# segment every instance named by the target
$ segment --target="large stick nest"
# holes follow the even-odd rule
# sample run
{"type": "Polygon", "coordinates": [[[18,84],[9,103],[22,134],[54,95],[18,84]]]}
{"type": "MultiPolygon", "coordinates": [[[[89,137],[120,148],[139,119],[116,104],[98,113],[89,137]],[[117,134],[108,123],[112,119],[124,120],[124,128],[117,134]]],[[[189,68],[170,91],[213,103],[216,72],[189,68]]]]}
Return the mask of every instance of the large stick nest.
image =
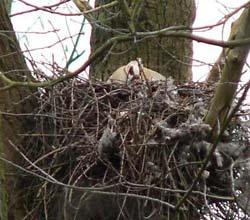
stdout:
{"type": "MultiPolygon", "coordinates": [[[[32,158],[33,163],[38,166],[52,177],[65,184],[70,185],[96,188],[106,186],[113,186],[108,192],[124,193],[133,197],[139,196],[141,200],[148,198],[146,214],[150,214],[155,207],[162,214],[166,213],[166,208],[158,208],[175,205],[190,187],[198,172],[212,145],[209,140],[212,128],[203,122],[203,118],[206,112],[214,90],[213,86],[201,83],[193,83],[177,86],[176,87],[169,78],[166,83],[158,83],[140,84],[133,86],[110,84],[102,82],[79,82],[74,80],[70,82],[61,84],[45,90],[37,97],[40,107],[35,111],[36,129],[30,132],[24,140],[23,150],[28,158],[32,158]]],[[[215,204],[219,201],[220,205],[212,210],[220,215],[226,211],[225,204],[240,213],[233,197],[234,191],[232,184],[233,179],[237,185],[237,189],[246,190],[245,181],[240,181],[244,176],[241,171],[245,165],[236,165],[232,169],[232,161],[246,157],[246,149],[249,149],[249,134],[246,126],[240,121],[239,117],[235,117],[226,131],[212,156],[210,161],[202,176],[195,185],[188,199],[181,207],[184,211],[189,207],[196,208],[198,213],[206,212],[203,205],[215,204]]],[[[36,197],[40,197],[43,204],[44,210],[49,210],[48,206],[62,188],[56,184],[50,184],[46,181],[39,179],[27,181],[26,177],[25,182],[35,189],[36,197]]],[[[37,170],[26,160],[23,167],[41,175],[41,171],[37,170]]],[[[68,202],[73,194],[66,190],[68,202]]],[[[38,212],[38,204],[33,204],[34,212],[38,212]]],[[[241,203],[243,209],[245,203],[241,203]]],[[[123,193],[120,198],[124,199],[123,193]]]]}

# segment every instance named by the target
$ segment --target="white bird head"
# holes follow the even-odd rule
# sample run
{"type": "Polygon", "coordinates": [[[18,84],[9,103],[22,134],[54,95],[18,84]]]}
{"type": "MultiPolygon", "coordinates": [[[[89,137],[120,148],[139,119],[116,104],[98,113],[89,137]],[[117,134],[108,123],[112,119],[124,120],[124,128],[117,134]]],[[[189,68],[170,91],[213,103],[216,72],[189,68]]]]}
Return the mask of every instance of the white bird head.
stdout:
{"type": "Polygon", "coordinates": [[[136,60],[129,62],[125,67],[125,71],[127,75],[127,81],[128,83],[141,80],[140,68],[139,65],[138,61],[134,61],[136,60]]]}
{"type": "Polygon", "coordinates": [[[162,75],[157,72],[147,68],[143,66],[142,62],[140,58],[137,58],[137,60],[134,60],[128,63],[127,65],[119,67],[109,78],[107,82],[112,82],[125,84],[129,84],[129,85],[133,84],[142,83],[146,81],[165,81],[166,77],[162,75]]]}

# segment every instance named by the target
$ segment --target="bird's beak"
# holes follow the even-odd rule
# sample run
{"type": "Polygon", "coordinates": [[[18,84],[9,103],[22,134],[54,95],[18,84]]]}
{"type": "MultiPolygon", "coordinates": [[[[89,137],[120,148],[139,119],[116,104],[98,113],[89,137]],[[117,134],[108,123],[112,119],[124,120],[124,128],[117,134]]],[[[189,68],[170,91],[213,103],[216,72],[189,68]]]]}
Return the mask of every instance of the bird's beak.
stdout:
{"type": "Polygon", "coordinates": [[[132,79],[131,80],[132,83],[135,84],[140,84],[142,81],[139,75],[134,75],[132,79]]]}

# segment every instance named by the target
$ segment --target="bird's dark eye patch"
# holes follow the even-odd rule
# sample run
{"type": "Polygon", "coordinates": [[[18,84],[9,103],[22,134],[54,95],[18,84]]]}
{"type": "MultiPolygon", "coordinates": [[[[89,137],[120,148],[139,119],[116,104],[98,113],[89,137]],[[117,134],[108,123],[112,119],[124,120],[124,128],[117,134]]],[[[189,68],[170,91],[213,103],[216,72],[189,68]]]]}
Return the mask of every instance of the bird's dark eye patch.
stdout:
{"type": "Polygon", "coordinates": [[[133,75],[134,75],[133,67],[130,67],[128,73],[128,74],[133,75]]]}

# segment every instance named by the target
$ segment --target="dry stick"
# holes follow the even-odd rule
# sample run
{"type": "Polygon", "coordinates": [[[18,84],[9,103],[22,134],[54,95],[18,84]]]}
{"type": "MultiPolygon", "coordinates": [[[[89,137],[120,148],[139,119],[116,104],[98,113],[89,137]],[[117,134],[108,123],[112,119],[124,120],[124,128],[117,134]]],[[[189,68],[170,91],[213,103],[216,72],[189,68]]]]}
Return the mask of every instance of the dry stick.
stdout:
{"type": "MultiPolygon", "coordinates": [[[[158,186],[152,185],[142,184],[126,181],[126,184],[130,186],[141,188],[151,189],[158,190],[162,192],[177,193],[181,193],[183,194],[187,192],[187,190],[174,189],[170,188],[156,187],[158,186]]],[[[234,199],[234,197],[230,196],[222,196],[210,194],[206,194],[207,197],[216,199],[220,200],[229,201],[233,201],[234,199]]],[[[200,191],[192,191],[193,195],[194,194],[200,195],[204,197],[204,192],[200,191]]]]}
{"type": "Polygon", "coordinates": [[[39,6],[32,4],[28,3],[28,2],[23,0],[19,0],[19,1],[28,6],[32,8],[31,9],[15,13],[16,14],[11,14],[10,17],[11,17],[28,13],[36,11],[44,11],[53,14],[61,15],[66,16],[71,16],[76,15],[74,16],[80,15],[78,14],[67,13],[59,12],[53,9],[54,8],[59,6],[71,0],[66,0],[60,1],[57,3],[52,5],[44,6],[39,7],[39,6]]]}
{"type": "MultiPolygon", "coordinates": [[[[47,87],[52,86],[64,81],[72,78],[76,76],[82,72],[85,71],[88,66],[95,60],[104,53],[107,48],[111,47],[113,43],[132,40],[135,37],[131,34],[124,34],[110,39],[102,46],[96,50],[93,54],[80,68],[73,72],[68,72],[64,75],[57,78],[58,79],[42,82],[37,82],[27,81],[29,82],[14,81],[10,79],[0,72],[0,79],[5,82],[7,86],[0,88],[0,92],[16,87],[20,86],[27,87],[47,87]]],[[[228,41],[214,40],[194,35],[189,32],[185,31],[176,31],[182,29],[182,30],[188,27],[179,26],[175,26],[156,31],[148,32],[136,32],[136,36],[139,38],[154,37],[158,36],[171,37],[175,37],[186,38],[200,42],[217,46],[233,48],[236,47],[250,44],[250,38],[245,39],[228,41]]]]}
{"type": "Polygon", "coordinates": [[[92,8],[89,4],[89,9],[86,9],[88,8],[84,6],[84,3],[81,3],[81,0],[74,0],[74,2],[79,9],[84,15],[95,12],[102,10],[108,10],[108,8],[116,6],[118,4],[118,0],[117,2],[116,0],[106,4],[98,6],[94,8],[92,8]]]}
{"type": "Polygon", "coordinates": [[[175,208],[173,207],[175,206],[167,202],[162,201],[159,199],[154,198],[146,196],[128,193],[119,193],[107,191],[99,191],[111,188],[115,186],[117,186],[120,184],[115,184],[107,186],[95,188],[91,187],[79,187],[67,184],[65,184],[59,181],[46,172],[42,169],[36,165],[26,157],[14,143],[10,142],[11,146],[18,152],[19,152],[22,157],[32,166],[43,174],[43,175],[38,174],[34,172],[28,170],[4,158],[0,156],[0,160],[2,160],[7,163],[14,166],[14,167],[18,168],[23,171],[52,183],[68,188],[73,189],[80,191],[88,191],[93,193],[107,195],[112,196],[116,196],[118,195],[127,197],[127,196],[145,200],[150,200],[167,206],[171,208],[175,208]]]}
{"type": "Polygon", "coordinates": [[[112,43],[126,41],[132,39],[131,35],[126,34],[121,36],[114,37],[110,39],[102,46],[96,50],[93,54],[80,68],[75,71],[70,73],[66,73],[66,74],[57,78],[58,79],[42,82],[37,82],[27,81],[29,82],[14,81],[5,76],[1,71],[0,74],[0,79],[6,83],[8,85],[4,87],[0,88],[0,91],[3,91],[12,88],[20,86],[29,87],[47,87],[52,86],[64,81],[72,78],[76,76],[82,72],[97,58],[108,48],[114,44],[112,43]]]}
{"type": "MultiPolygon", "coordinates": [[[[235,166],[236,165],[242,163],[248,163],[250,162],[250,158],[246,159],[240,161],[236,161],[231,164],[230,169],[230,174],[232,189],[232,191],[235,201],[240,208],[244,211],[246,211],[245,209],[247,208],[245,207],[237,201],[237,196],[235,188],[235,179],[233,175],[234,171],[233,173],[233,170],[235,166]]],[[[250,203],[248,202],[247,202],[248,204],[250,203]]]]}
{"type": "Polygon", "coordinates": [[[139,68],[140,75],[142,75],[144,77],[146,84],[148,88],[149,93],[149,97],[152,97],[153,96],[152,89],[146,76],[142,65],[140,60],[139,59],[141,58],[138,58],[137,61],[139,68]]]}
{"type": "Polygon", "coordinates": [[[242,104],[245,99],[247,95],[247,93],[250,87],[250,80],[249,80],[242,95],[237,103],[237,104],[234,109],[230,112],[228,117],[219,134],[212,146],[208,154],[203,163],[203,164],[198,173],[197,176],[192,183],[189,189],[179,202],[177,204],[175,207],[175,210],[178,210],[180,207],[182,205],[192,192],[194,187],[200,178],[207,165],[219,142],[223,134],[229,123],[242,104]]]}
{"type": "Polygon", "coordinates": [[[241,9],[246,8],[250,6],[250,2],[246,2],[248,3],[245,3],[234,10],[228,14],[227,14],[221,19],[216,23],[211,25],[207,25],[198,27],[193,27],[192,30],[198,30],[207,29],[209,30],[215,27],[222,25],[224,25],[227,20],[229,19],[241,10],[241,9]]]}
{"type": "Polygon", "coordinates": [[[135,194],[131,193],[127,194],[128,193],[120,193],[108,191],[99,191],[102,190],[109,189],[119,185],[121,184],[115,184],[107,186],[95,188],[91,187],[79,187],[66,184],[57,180],[55,181],[52,180],[50,175],[44,171],[40,168],[38,169],[41,171],[43,171],[43,173],[46,173],[46,176],[50,176],[50,178],[47,178],[34,172],[28,170],[0,156],[0,159],[8,164],[13,166],[25,172],[44,180],[49,182],[53,184],[58,184],[56,185],[72,189],[79,191],[87,191],[92,193],[105,195],[112,196],[127,196],[144,200],[148,200],[153,201],[158,203],[169,207],[173,209],[174,209],[175,206],[167,202],[165,202],[161,200],[150,197],[135,194]]]}
{"type": "MultiPolygon", "coordinates": [[[[248,38],[237,40],[224,41],[222,40],[215,40],[208,38],[207,38],[192,34],[191,32],[185,31],[180,31],[174,30],[172,31],[166,30],[170,28],[165,28],[167,29],[156,30],[158,31],[144,32],[137,32],[136,35],[138,37],[154,37],[158,36],[167,37],[177,37],[190,39],[195,41],[203,43],[221,47],[228,48],[232,48],[241,46],[248,45],[250,44],[250,38],[248,38]]],[[[184,27],[181,28],[184,29],[184,27]]]]}

